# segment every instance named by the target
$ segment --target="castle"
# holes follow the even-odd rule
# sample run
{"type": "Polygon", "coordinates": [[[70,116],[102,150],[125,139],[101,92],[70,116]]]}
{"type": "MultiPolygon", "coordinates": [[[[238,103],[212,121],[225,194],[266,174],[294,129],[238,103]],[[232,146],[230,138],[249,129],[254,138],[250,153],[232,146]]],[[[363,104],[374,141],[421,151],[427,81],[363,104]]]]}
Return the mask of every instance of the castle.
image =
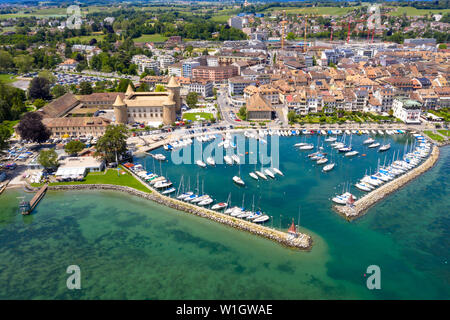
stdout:
{"type": "Polygon", "coordinates": [[[135,92],[129,85],[124,98],[123,98],[118,94],[113,105],[115,120],[115,124],[131,124],[136,122],[140,123],[161,122],[166,125],[171,124],[176,121],[176,114],[181,111],[181,105],[180,86],[174,77],[171,77],[167,86],[166,85],[167,92],[135,92]]]}

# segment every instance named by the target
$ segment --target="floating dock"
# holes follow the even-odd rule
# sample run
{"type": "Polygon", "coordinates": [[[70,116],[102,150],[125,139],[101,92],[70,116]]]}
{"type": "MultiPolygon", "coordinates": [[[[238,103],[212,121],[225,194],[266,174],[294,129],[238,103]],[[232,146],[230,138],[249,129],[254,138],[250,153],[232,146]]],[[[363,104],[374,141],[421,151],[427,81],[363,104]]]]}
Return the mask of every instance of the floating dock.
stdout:
{"type": "Polygon", "coordinates": [[[34,209],[38,204],[39,202],[44,196],[48,188],[48,184],[43,185],[39,190],[33,197],[29,203],[22,203],[20,207],[21,207],[21,213],[24,215],[29,215],[34,209]]]}
{"type": "Polygon", "coordinates": [[[368,209],[379,201],[383,199],[388,195],[394,192],[415,178],[419,176],[434,166],[439,157],[439,147],[434,146],[430,156],[419,166],[406,173],[390,182],[383,185],[367,194],[354,203],[353,206],[334,206],[334,208],[337,212],[348,220],[352,220],[359,217],[365,213],[368,209]]]}

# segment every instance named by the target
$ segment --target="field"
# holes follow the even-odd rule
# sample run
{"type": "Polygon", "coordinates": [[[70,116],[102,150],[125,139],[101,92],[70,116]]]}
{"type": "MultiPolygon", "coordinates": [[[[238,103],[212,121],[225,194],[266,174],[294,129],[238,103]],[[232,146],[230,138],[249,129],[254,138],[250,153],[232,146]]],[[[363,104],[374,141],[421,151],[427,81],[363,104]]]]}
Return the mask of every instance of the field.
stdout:
{"type": "Polygon", "coordinates": [[[86,184],[110,184],[117,185],[126,186],[145,192],[152,192],[144,186],[129,173],[122,170],[120,171],[126,173],[118,175],[118,174],[116,169],[110,169],[105,173],[102,172],[98,173],[99,172],[88,173],[84,180],[82,181],[61,182],[55,183],[50,183],[50,185],[63,185],[86,184]]]}
{"type": "Polygon", "coordinates": [[[448,137],[450,137],[450,130],[436,130],[442,135],[448,137]]]}
{"type": "Polygon", "coordinates": [[[96,35],[82,36],[77,37],[67,38],[67,40],[76,42],[81,43],[86,42],[86,43],[90,41],[90,40],[94,38],[98,41],[96,42],[100,42],[104,39],[105,35],[101,34],[96,35]]]}
{"type": "Polygon", "coordinates": [[[445,139],[441,136],[430,131],[427,130],[423,132],[432,139],[439,142],[443,142],[445,139]]]}
{"type": "Polygon", "coordinates": [[[198,115],[203,118],[207,120],[210,120],[214,118],[213,114],[211,113],[184,113],[182,117],[184,119],[193,121],[197,121],[196,116],[197,115],[198,115]]]}
{"type": "Polygon", "coordinates": [[[450,9],[417,9],[413,7],[399,7],[394,11],[390,12],[389,15],[400,16],[404,14],[402,13],[406,13],[407,16],[423,16],[427,14],[437,14],[442,13],[440,14],[449,13],[450,9]]]}
{"type": "Polygon", "coordinates": [[[15,81],[16,76],[8,74],[0,74],[0,81],[3,81],[5,83],[10,83],[15,81]]]}
{"type": "Polygon", "coordinates": [[[150,34],[148,35],[142,35],[141,37],[133,39],[134,42],[163,42],[167,40],[169,38],[164,36],[163,36],[160,34],[150,34]]]}

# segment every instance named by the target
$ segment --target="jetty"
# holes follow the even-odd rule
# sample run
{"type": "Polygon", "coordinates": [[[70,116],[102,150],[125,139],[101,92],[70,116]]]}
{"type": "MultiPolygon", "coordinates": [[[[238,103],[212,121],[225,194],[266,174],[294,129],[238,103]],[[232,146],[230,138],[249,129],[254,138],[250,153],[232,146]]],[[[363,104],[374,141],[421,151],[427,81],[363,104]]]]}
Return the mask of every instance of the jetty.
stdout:
{"type": "Polygon", "coordinates": [[[29,203],[24,202],[20,204],[21,209],[21,213],[24,215],[29,215],[34,209],[38,204],[40,201],[44,196],[48,188],[48,184],[43,185],[39,190],[33,197],[29,203]]]}
{"type": "Polygon", "coordinates": [[[353,220],[363,215],[368,209],[379,201],[383,199],[388,195],[394,192],[402,187],[434,166],[439,157],[439,148],[435,145],[432,150],[431,155],[419,166],[390,182],[372,191],[353,203],[353,205],[341,206],[334,206],[333,208],[341,215],[348,220],[353,220]]]}

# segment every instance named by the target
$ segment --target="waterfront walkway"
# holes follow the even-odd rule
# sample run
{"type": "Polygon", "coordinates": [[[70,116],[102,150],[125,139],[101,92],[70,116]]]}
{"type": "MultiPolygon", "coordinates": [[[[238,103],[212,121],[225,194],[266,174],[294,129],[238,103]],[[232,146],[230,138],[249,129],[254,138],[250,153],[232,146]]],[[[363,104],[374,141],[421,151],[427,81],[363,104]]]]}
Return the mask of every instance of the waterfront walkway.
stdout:
{"type": "Polygon", "coordinates": [[[396,179],[372,191],[361,198],[352,205],[354,206],[334,206],[334,209],[348,220],[352,220],[364,214],[368,209],[391,193],[397,190],[413,179],[419,176],[434,166],[439,157],[439,147],[434,146],[430,156],[419,166],[408,172],[396,179]]]}

